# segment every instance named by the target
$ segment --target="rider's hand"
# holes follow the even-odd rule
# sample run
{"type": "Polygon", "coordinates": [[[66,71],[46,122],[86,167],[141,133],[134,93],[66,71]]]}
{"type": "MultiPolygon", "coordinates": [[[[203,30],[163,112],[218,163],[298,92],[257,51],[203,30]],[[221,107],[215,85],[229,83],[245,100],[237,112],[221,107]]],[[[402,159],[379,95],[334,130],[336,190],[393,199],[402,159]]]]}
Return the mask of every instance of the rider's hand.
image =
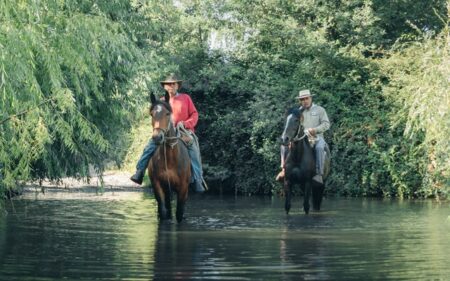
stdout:
{"type": "Polygon", "coordinates": [[[313,136],[314,138],[316,135],[316,130],[313,128],[309,128],[311,129],[308,129],[309,134],[313,136]]]}

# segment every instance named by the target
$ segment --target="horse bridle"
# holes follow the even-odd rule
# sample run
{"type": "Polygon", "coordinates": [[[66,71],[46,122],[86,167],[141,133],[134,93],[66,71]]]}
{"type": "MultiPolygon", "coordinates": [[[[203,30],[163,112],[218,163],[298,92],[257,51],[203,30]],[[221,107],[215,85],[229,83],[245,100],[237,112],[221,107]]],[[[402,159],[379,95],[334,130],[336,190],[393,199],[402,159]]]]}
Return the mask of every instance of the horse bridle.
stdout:
{"type": "Polygon", "coordinates": [[[303,128],[301,124],[299,122],[299,124],[296,135],[295,136],[291,141],[291,143],[300,141],[304,139],[306,137],[311,147],[314,147],[314,145],[317,140],[314,136],[310,134],[308,130],[300,130],[303,128]],[[300,137],[298,136],[302,133],[301,132],[304,134],[300,137]]]}
{"type": "MultiPolygon", "coordinates": [[[[163,144],[164,162],[166,171],[168,170],[167,157],[167,153],[165,144],[167,143],[170,147],[172,150],[178,142],[178,136],[174,137],[171,137],[167,136],[167,135],[171,128],[172,127],[174,128],[172,120],[172,116],[170,116],[167,128],[165,128],[157,127],[152,129],[162,131],[162,140],[160,144],[163,144]],[[176,140],[172,143],[166,142],[167,139],[167,141],[172,140],[176,140]]],[[[167,180],[169,192],[172,193],[172,190],[170,181],[169,176],[167,176],[167,180]]]]}
{"type": "MultiPolygon", "coordinates": [[[[299,124],[297,129],[297,133],[296,133],[294,138],[290,141],[293,142],[297,142],[305,138],[307,135],[304,131],[300,130],[302,129],[302,124],[301,126],[300,121],[299,119],[299,124]],[[304,134],[300,137],[298,137],[302,131],[303,133],[304,134]]],[[[300,120],[300,117],[299,118],[300,120]]]]}
{"type": "Polygon", "coordinates": [[[152,129],[162,131],[162,140],[160,144],[165,144],[166,142],[172,149],[178,142],[179,136],[171,137],[167,136],[172,126],[174,128],[172,120],[172,116],[169,117],[169,121],[167,127],[168,128],[157,127],[152,129]],[[175,141],[171,143],[169,141],[171,140],[175,140],[175,141]],[[167,139],[167,142],[166,141],[167,139]]]}
{"type": "Polygon", "coordinates": [[[316,137],[315,137],[308,132],[310,131],[305,130],[303,131],[303,135],[300,137],[297,136],[300,134],[302,126],[299,123],[299,127],[296,135],[292,140],[291,142],[297,142],[302,140],[306,137],[311,147],[314,147],[315,142],[317,141],[316,137]]]}

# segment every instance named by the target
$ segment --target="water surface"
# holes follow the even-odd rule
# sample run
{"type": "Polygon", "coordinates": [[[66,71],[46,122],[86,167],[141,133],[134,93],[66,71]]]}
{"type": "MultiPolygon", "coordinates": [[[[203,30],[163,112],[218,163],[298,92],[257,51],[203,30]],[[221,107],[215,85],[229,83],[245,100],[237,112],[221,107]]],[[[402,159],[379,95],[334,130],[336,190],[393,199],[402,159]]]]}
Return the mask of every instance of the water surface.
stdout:
{"type": "Polygon", "coordinates": [[[291,215],[285,216],[282,199],[275,197],[224,197],[196,196],[189,199],[185,220],[181,225],[175,222],[159,224],[156,217],[156,202],[150,193],[126,191],[107,192],[102,195],[88,192],[71,192],[29,193],[6,204],[7,213],[0,217],[0,280],[350,280],[448,280],[450,275],[450,209],[447,202],[325,198],[321,212],[304,215],[301,211],[300,198],[294,198],[291,215]]]}

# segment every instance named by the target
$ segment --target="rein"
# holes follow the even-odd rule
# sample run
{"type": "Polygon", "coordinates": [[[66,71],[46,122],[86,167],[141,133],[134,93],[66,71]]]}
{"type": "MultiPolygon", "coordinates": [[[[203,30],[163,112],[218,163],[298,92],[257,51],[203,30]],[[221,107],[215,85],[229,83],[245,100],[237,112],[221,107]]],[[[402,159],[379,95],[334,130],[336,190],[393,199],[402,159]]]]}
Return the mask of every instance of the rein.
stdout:
{"type": "Polygon", "coordinates": [[[178,144],[178,140],[181,137],[177,136],[173,137],[166,136],[169,132],[172,127],[173,129],[173,124],[171,119],[170,121],[167,128],[155,128],[161,130],[163,133],[161,144],[163,145],[164,158],[165,166],[167,177],[168,186],[170,194],[172,194],[172,190],[168,171],[167,156],[167,144],[172,149],[178,144]],[[169,142],[172,141],[174,142],[169,142]]]}
{"type": "Polygon", "coordinates": [[[302,131],[302,127],[299,123],[298,129],[297,127],[297,132],[295,136],[292,140],[291,143],[297,142],[302,140],[307,137],[308,141],[312,147],[313,147],[317,139],[316,137],[310,134],[308,130],[304,130],[302,131]],[[300,137],[298,136],[302,133],[304,134],[300,137]]]}
{"type": "Polygon", "coordinates": [[[303,136],[299,137],[296,136],[291,142],[297,142],[305,138],[306,136],[307,138],[307,134],[304,133],[303,136]]]}
{"type": "Polygon", "coordinates": [[[166,144],[170,146],[173,149],[176,144],[178,143],[178,139],[180,139],[180,136],[176,136],[172,137],[167,136],[171,128],[175,128],[173,126],[172,120],[169,121],[167,128],[155,128],[153,129],[158,129],[162,131],[163,132],[161,144],[166,144]],[[174,141],[172,142],[169,141],[174,141]]]}
{"type": "Polygon", "coordinates": [[[302,126],[300,125],[299,124],[296,135],[295,136],[291,142],[297,142],[305,138],[306,136],[307,138],[307,134],[303,131],[303,135],[300,137],[298,137],[301,132],[301,130],[302,126]]]}
{"type": "MultiPolygon", "coordinates": [[[[296,138],[295,136],[291,142],[292,143],[297,142],[302,140],[306,137],[307,138],[309,143],[311,147],[314,147],[315,143],[317,140],[317,138],[316,138],[310,134],[309,133],[309,132],[305,130],[303,133],[304,134],[300,137],[298,137],[298,135],[300,131],[300,128],[299,131],[296,136],[296,138]]],[[[299,128],[301,127],[300,125],[299,128]]]]}

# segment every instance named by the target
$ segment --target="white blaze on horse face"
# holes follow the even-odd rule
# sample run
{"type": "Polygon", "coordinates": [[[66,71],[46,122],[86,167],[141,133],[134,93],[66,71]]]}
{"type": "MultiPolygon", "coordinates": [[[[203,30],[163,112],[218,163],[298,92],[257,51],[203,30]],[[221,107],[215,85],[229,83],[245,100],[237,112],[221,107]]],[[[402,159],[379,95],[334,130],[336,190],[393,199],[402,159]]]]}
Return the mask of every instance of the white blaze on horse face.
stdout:
{"type": "Polygon", "coordinates": [[[156,112],[159,113],[163,110],[161,109],[163,109],[161,105],[157,105],[155,109],[156,112]]]}
{"type": "Polygon", "coordinates": [[[285,127],[282,135],[282,139],[285,140],[286,140],[287,137],[288,139],[289,140],[293,138],[298,126],[298,121],[297,117],[294,116],[294,114],[291,114],[287,116],[285,127]]]}
{"type": "MultiPolygon", "coordinates": [[[[154,112],[154,114],[159,114],[161,113],[163,109],[161,105],[156,105],[153,110],[154,112]]],[[[160,122],[154,118],[153,119],[153,128],[155,129],[159,129],[160,127],[160,122]]]]}
{"type": "Polygon", "coordinates": [[[173,128],[172,121],[172,115],[168,113],[168,112],[164,105],[158,104],[153,109],[152,118],[153,116],[153,124],[154,132],[156,128],[157,129],[159,133],[166,133],[172,126],[173,128]],[[169,115],[169,119],[168,122],[164,122],[165,116],[165,112],[169,115]]]}

